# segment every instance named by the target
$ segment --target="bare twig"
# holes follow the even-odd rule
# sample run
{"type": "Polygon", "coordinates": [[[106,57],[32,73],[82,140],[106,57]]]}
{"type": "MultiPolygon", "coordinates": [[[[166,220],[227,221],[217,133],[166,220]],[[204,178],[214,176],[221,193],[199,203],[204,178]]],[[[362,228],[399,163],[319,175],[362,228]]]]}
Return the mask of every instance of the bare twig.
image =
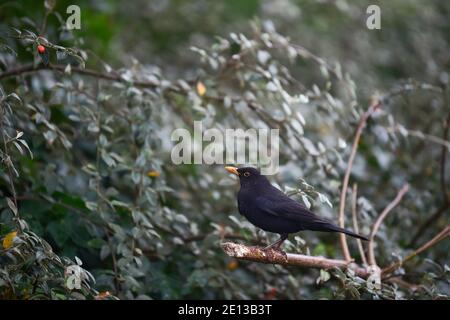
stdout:
{"type": "Polygon", "coordinates": [[[400,125],[394,125],[396,126],[391,126],[386,128],[387,131],[392,133],[396,131],[405,133],[405,135],[412,136],[420,139],[425,140],[438,145],[442,146],[442,149],[447,153],[450,148],[450,142],[445,139],[429,134],[421,132],[423,131],[408,129],[400,125]]]}
{"type": "MultiPolygon", "coordinates": [[[[352,193],[352,214],[353,226],[354,230],[358,235],[359,233],[359,227],[357,217],[357,184],[355,183],[353,184],[352,193]]],[[[364,265],[367,265],[367,261],[362,242],[360,239],[356,239],[358,248],[360,255],[361,258],[364,265]]]]}
{"type": "Polygon", "coordinates": [[[440,207],[423,222],[419,227],[409,244],[410,247],[414,246],[427,229],[447,211],[450,207],[450,203],[445,203],[440,207]]]}
{"type": "Polygon", "coordinates": [[[46,10],[46,12],[43,20],[41,26],[40,31],[40,35],[43,35],[45,32],[46,31],[48,18],[51,12],[51,10],[46,10]]]}
{"type": "Polygon", "coordinates": [[[386,281],[397,285],[405,288],[412,291],[415,291],[419,289],[420,285],[414,284],[415,283],[410,283],[406,281],[399,277],[395,277],[391,278],[386,280],[386,281]]]}
{"type": "Polygon", "coordinates": [[[414,251],[407,256],[402,260],[394,263],[387,267],[382,270],[383,275],[387,275],[391,273],[400,267],[406,262],[430,248],[450,236],[450,225],[446,227],[434,237],[430,240],[414,251]]]}
{"type": "Polygon", "coordinates": [[[107,231],[106,235],[110,252],[111,254],[113,270],[114,274],[114,278],[115,294],[119,294],[121,289],[120,278],[117,261],[116,254],[113,243],[112,242],[111,237],[107,231]]]}
{"type": "Polygon", "coordinates": [[[394,200],[387,206],[379,216],[373,226],[369,241],[368,256],[368,261],[370,265],[377,265],[376,262],[374,252],[374,240],[375,236],[378,231],[381,224],[385,218],[394,207],[397,206],[409,188],[409,184],[405,184],[399,191],[396,196],[394,200]]]}
{"type": "Polygon", "coordinates": [[[363,278],[367,278],[370,274],[366,269],[355,265],[343,260],[330,259],[323,257],[302,255],[298,254],[284,253],[280,251],[272,250],[267,250],[257,247],[250,247],[240,244],[229,242],[227,242],[220,244],[227,255],[239,259],[269,264],[276,264],[285,265],[300,266],[309,268],[330,269],[337,267],[337,268],[344,269],[351,268],[355,273],[357,275],[363,278]]]}
{"type": "MultiPolygon", "coordinates": [[[[367,110],[361,117],[357,128],[351,151],[344,177],[340,196],[339,217],[339,227],[344,228],[345,221],[344,216],[346,197],[350,175],[353,163],[355,157],[359,142],[363,129],[368,119],[380,106],[380,101],[375,99],[371,104],[367,110]]],[[[343,253],[345,260],[350,261],[351,259],[350,253],[348,247],[345,234],[341,233],[340,236],[340,241],[343,253]]]]}

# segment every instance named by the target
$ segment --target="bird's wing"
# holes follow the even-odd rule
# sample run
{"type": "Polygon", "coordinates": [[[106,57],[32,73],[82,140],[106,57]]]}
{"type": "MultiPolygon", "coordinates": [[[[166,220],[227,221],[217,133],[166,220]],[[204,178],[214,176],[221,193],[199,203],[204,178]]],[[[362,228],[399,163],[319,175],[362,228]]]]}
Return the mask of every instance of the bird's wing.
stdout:
{"type": "Polygon", "coordinates": [[[256,197],[255,203],[259,210],[264,212],[284,219],[288,219],[300,224],[303,227],[308,228],[312,225],[323,224],[327,224],[330,222],[318,216],[312,212],[302,204],[290,198],[280,191],[266,195],[261,195],[256,197]]]}

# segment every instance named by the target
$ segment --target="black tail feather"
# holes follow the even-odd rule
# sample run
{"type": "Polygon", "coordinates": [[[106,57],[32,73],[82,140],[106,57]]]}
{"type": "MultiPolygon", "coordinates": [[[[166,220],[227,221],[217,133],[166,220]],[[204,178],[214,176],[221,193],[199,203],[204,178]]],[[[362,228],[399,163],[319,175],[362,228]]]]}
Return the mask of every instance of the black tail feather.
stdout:
{"type": "Polygon", "coordinates": [[[335,225],[330,225],[330,231],[338,232],[346,234],[353,237],[358,238],[362,240],[368,241],[370,240],[366,237],[358,234],[349,230],[339,227],[335,225]]]}

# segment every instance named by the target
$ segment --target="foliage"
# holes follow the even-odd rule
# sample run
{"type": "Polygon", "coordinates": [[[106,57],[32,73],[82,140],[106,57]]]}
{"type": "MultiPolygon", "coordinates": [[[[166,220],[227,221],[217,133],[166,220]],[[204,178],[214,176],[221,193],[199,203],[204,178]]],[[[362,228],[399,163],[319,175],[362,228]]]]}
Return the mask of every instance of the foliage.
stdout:
{"type": "MultiPolygon", "coordinates": [[[[403,282],[384,282],[376,288],[350,271],[301,269],[230,260],[219,248],[224,238],[259,244],[274,240],[275,236],[256,229],[236,213],[235,184],[220,166],[174,165],[170,158],[170,132],[181,127],[192,130],[194,120],[202,120],[205,127],[228,128],[280,128],[280,173],[271,180],[324,216],[336,221],[341,186],[358,120],[372,100],[379,100],[383,105],[367,123],[352,170],[351,183],[358,183],[357,208],[361,233],[369,234],[374,221],[405,181],[412,185],[405,199],[386,220],[376,237],[377,261],[382,267],[401,259],[448,224],[449,195],[448,190],[448,140],[443,133],[449,109],[449,3],[431,0],[425,11],[420,1],[393,3],[381,0],[383,18],[382,31],[368,31],[361,19],[367,5],[348,1],[232,1],[219,3],[199,0],[187,1],[81,2],[83,30],[68,31],[64,23],[68,1],[41,1],[6,2],[0,3],[1,161],[0,190],[1,194],[0,233],[4,250],[0,251],[0,297],[5,298],[35,299],[172,298],[304,298],[441,299],[449,296],[448,241],[444,241],[398,269],[394,275],[403,282]],[[82,265],[82,288],[72,290],[67,287],[67,267],[82,265]],[[49,65],[37,51],[37,45],[44,45],[48,53],[49,65]],[[429,216],[436,218],[412,241],[429,216]]],[[[341,255],[336,234],[301,233],[286,242],[285,251],[336,257],[341,255]]],[[[352,254],[359,259],[356,241],[349,242],[352,254]]],[[[350,208],[346,214],[347,225],[351,219],[350,208]]]]}

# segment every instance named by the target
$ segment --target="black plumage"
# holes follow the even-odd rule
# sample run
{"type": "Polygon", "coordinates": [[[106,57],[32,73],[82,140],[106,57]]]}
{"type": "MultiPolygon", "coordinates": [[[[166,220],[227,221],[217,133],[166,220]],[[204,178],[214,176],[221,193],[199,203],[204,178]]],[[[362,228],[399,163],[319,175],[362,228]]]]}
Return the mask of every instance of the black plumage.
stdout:
{"type": "Polygon", "coordinates": [[[230,167],[225,167],[228,171],[238,176],[240,181],[240,189],[238,195],[238,206],[239,212],[243,215],[254,225],[266,231],[280,234],[280,239],[266,248],[274,247],[278,249],[287,238],[289,234],[296,233],[303,230],[319,231],[324,232],[340,232],[360,239],[367,240],[367,238],[346,229],[341,228],[329,221],[316,215],[302,204],[290,198],[281,191],[273,186],[265,176],[261,175],[257,169],[249,167],[240,168],[230,167]]]}

